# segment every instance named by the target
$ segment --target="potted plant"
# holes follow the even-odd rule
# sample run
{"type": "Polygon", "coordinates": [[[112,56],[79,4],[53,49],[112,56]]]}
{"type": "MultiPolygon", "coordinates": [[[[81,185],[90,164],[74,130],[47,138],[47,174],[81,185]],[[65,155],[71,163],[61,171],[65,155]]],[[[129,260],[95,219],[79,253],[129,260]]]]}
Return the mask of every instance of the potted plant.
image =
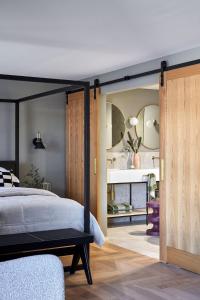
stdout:
{"type": "Polygon", "coordinates": [[[141,163],[140,156],[138,152],[139,152],[139,147],[140,149],[142,138],[140,137],[135,138],[137,139],[133,139],[129,131],[128,132],[128,138],[127,142],[129,145],[131,150],[133,151],[132,162],[131,168],[138,168],[136,169],[140,168],[141,163]]]}
{"type": "Polygon", "coordinates": [[[32,164],[30,169],[29,171],[23,179],[22,177],[21,183],[20,185],[24,187],[35,188],[41,189],[42,187],[43,181],[44,183],[44,178],[41,177],[39,173],[39,168],[37,168],[32,164]]]}

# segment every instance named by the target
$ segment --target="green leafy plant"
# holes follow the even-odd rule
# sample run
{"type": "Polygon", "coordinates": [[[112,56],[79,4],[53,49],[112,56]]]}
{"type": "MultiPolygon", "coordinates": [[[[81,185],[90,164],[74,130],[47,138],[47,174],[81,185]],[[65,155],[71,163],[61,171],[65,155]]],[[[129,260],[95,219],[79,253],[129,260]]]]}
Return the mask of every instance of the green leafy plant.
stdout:
{"type": "Polygon", "coordinates": [[[30,170],[21,181],[20,185],[25,187],[38,188],[42,188],[42,185],[44,181],[44,178],[41,177],[39,173],[39,168],[36,168],[32,163],[30,170]]]}
{"type": "Polygon", "coordinates": [[[142,138],[140,137],[135,138],[137,139],[133,139],[129,131],[128,132],[128,138],[127,142],[134,153],[138,153],[139,149],[141,145],[142,138]]]}

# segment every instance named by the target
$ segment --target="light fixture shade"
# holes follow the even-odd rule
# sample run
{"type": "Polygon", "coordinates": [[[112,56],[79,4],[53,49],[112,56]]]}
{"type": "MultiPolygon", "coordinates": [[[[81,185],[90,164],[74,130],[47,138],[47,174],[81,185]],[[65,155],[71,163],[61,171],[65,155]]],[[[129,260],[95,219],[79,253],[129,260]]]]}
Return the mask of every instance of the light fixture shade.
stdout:
{"type": "Polygon", "coordinates": [[[130,117],[129,120],[130,125],[132,126],[136,126],[138,123],[138,119],[135,117],[130,117]]]}
{"type": "Polygon", "coordinates": [[[150,119],[146,121],[146,127],[151,128],[152,128],[154,124],[153,122],[154,121],[150,119]]]}
{"type": "Polygon", "coordinates": [[[35,147],[35,149],[45,149],[45,147],[42,140],[40,132],[38,132],[37,135],[37,137],[33,139],[33,144],[35,147]]]}

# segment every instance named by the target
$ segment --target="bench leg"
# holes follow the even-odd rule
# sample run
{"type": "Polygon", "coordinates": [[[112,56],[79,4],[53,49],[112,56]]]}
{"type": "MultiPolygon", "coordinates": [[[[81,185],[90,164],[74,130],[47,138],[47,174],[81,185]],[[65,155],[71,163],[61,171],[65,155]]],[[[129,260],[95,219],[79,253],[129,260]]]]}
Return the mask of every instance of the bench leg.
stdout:
{"type": "Polygon", "coordinates": [[[77,268],[81,255],[80,257],[80,247],[76,246],[75,248],[75,252],[73,256],[71,268],[70,266],[70,274],[74,274],[76,272],[76,268],[77,268]]]}
{"type": "Polygon", "coordinates": [[[80,246],[80,255],[82,262],[85,273],[87,280],[88,284],[92,285],[93,281],[92,283],[92,277],[89,264],[89,245],[85,244],[84,244],[80,246]]]}

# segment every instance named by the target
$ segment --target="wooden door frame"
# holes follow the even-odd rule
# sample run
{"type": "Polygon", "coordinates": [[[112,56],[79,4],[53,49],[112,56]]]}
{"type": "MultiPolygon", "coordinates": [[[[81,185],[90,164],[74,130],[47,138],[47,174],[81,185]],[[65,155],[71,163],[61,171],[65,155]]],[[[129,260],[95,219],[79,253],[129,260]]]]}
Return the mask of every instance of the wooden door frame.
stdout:
{"type": "Polygon", "coordinates": [[[160,200],[159,198],[160,204],[160,261],[166,263],[167,261],[167,257],[166,236],[166,210],[165,191],[164,172],[165,146],[165,128],[166,124],[165,115],[166,108],[165,93],[165,79],[164,81],[164,86],[160,86],[159,90],[160,104],[160,162],[159,166],[160,176],[159,188],[160,192],[160,200]]]}

